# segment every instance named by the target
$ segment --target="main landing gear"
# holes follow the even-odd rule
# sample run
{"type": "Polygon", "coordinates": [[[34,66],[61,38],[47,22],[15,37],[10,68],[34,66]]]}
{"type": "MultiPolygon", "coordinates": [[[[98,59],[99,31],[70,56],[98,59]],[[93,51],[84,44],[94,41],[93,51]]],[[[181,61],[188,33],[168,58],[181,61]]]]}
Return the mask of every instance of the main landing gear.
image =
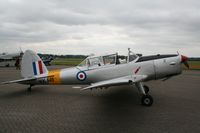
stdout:
{"type": "Polygon", "coordinates": [[[30,85],[27,89],[28,92],[31,92],[32,89],[31,89],[33,85],[30,85]]]}
{"type": "Polygon", "coordinates": [[[147,106],[151,106],[153,104],[153,100],[152,96],[148,94],[149,90],[149,87],[145,85],[144,85],[140,82],[138,83],[136,83],[136,87],[137,87],[142,97],[141,96],[141,101],[142,105],[147,106]]]}

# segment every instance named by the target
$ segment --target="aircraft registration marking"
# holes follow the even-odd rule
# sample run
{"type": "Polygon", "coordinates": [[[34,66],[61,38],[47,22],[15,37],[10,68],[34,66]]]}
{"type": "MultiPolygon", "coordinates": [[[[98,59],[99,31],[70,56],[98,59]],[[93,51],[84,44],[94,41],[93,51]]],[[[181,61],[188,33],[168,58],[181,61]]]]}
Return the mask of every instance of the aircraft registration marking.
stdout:
{"type": "Polygon", "coordinates": [[[53,71],[49,71],[48,74],[48,83],[51,84],[60,84],[61,83],[60,74],[60,70],[51,70],[53,71]]]}

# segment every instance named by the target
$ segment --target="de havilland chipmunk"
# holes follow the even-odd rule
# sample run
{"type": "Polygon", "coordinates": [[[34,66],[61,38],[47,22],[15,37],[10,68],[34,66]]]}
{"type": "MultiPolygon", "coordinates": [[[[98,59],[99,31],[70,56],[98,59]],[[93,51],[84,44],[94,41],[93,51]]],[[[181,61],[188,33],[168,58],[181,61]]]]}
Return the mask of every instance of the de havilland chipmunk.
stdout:
{"type": "Polygon", "coordinates": [[[141,95],[141,103],[146,106],[151,106],[153,102],[153,98],[149,93],[149,87],[143,84],[143,83],[150,80],[156,80],[161,79],[165,80],[173,76],[178,75],[182,73],[182,69],[181,64],[184,63],[188,68],[189,66],[187,63],[188,58],[185,56],[177,54],[160,55],[143,56],[139,57],[139,56],[135,54],[129,49],[128,51],[128,55],[125,61],[120,61],[120,57],[117,53],[113,54],[106,55],[100,56],[90,56],[85,59],[81,64],[75,67],[58,70],[54,70],[48,71],[46,67],[38,55],[34,52],[30,50],[26,50],[22,58],[21,67],[21,76],[24,78],[18,80],[3,82],[2,84],[18,83],[23,84],[30,85],[27,91],[31,91],[31,87],[35,85],[89,85],[86,87],[80,90],[85,90],[97,88],[107,88],[112,86],[129,85],[135,85],[141,95]]]}

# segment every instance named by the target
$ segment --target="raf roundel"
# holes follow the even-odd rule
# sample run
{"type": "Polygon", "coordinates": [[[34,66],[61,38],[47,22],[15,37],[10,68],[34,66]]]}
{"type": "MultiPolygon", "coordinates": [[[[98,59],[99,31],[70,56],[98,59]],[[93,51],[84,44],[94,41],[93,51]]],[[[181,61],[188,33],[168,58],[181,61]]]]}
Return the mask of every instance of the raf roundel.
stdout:
{"type": "Polygon", "coordinates": [[[86,80],[87,76],[85,72],[81,71],[77,73],[77,79],[81,81],[82,81],[86,80]]]}

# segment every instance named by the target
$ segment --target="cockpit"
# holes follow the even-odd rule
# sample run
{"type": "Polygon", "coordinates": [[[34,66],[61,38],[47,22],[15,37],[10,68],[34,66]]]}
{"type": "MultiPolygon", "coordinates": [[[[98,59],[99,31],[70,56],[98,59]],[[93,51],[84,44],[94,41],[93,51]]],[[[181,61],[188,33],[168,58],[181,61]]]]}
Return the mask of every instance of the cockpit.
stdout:
{"type": "Polygon", "coordinates": [[[88,57],[77,66],[78,67],[79,67],[96,68],[104,66],[110,66],[114,65],[125,64],[130,62],[137,61],[137,60],[139,57],[129,49],[128,50],[128,54],[127,56],[119,55],[118,54],[118,53],[111,54],[107,55],[95,56],[90,56],[88,57]]]}

